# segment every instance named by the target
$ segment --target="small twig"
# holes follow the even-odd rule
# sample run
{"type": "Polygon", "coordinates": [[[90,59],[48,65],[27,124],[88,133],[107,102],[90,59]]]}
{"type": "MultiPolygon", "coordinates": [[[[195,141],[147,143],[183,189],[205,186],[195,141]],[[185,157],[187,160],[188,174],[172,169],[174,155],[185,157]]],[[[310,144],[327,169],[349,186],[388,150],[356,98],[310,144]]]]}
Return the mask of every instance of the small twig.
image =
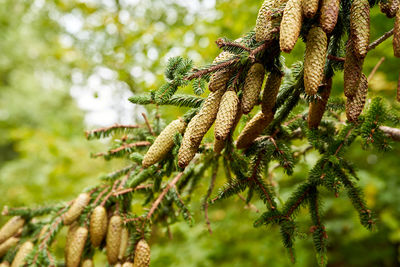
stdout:
{"type": "Polygon", "coordinates": [[[140,114],[142,115],[145,121],[147,127],[151,135],[152,134],[154,137],[155,135],[155,134],[150,124],[146,114],[144,113],[140,114]]]}
{"type": "Polygon", "coordinates": [[[204,209],[205,217],[206,222],[209,233],[212,234],[211,224],[209,219],[208,212],[208,199],[209,199],[211,195],[215,185],[215,181],[217,176],[218,168],[219,164],[217,163],[214,168],[213,171],[209,187],[207,191],[207,193],[204,199],[203,205],[204,209]]]}
{"type": "Polygon", "coordinates": [[[377,70],[381,65],[384,62],[385,58],[386,57],[382,57],[374,67],[370,73],[367,79],[367,80],[369,83],[375,74],[377,70]]]}
{"type": "Polygon", "coordinates": [[[336,61],[343,62],[345,61],[345,58],[343,57],[339,57],[332,55],[329,54],[327,57],[328,59],[336,61]]]}
{"type": "Polygon", "coordinates": [[[145,189],[150,188],[154,185],[152,184],[148,184],[146,185],[140,185],[134,188],[129,188],[118,191],[113,193],[113,196],[117,196],[129,193],[130,192],[142,189],[145,189]]]}
{"type": "Polygon", "coordinates": [[[102,156],[115,154],[123,150],[135,147],[150,146],[151,144],[150,142],[146,141],[141,141],[137,142],[128,144],[125,144],[117,148],[110,150],[108,153],[102,152],[94,154],[93,153],[93,157],[98,157],[102,156]]]}
{"type": "Polygon", "coordinates": [[[246,51],[250,52],[251,50],[251,49],[239,43],[234,42],[230,42],[223,40],[225,39],[220,38],[216,40],[216,43],[219,48],[222,48],[227,46],[240,48],[246,51]]]}
{"type": "Polygon", "coordinates": [[[237,194],[239,198],[240,199],[245,202],[246,204],[247,205],[244,207],[246,207],[256,212],[257,213],[259,213],[260,212],[258,208],[253,204],[251,203],[247,203],[246,202],[246,199],[239,193],[240,194],[237,194]]]}
{"type": "Polygon", "coordinates": [[[236,57],[227,61],[222,62],[216,65],[209,67],[209,68],[197,71],[194,73],[184,78],[186,80],[190,80],[201,77],[209,73],[214,72],[220,69],[228,67],[239,61],[239,58],[236,57]]]}
{"type": "Polygon", "coordinates": [[[115,125],[108,127],[104,127],[89,131],[87,131],[86,130],[85,135],[87,139],[89,135],[92,134],[100,132],[105,132],[109,130],[123,128],[128,128],[133,129],[142,127],[139,125],[127,125],[115,124],[115,125]]]}
{"type": "Polygon", "coordinates": [[[380,44],[391,36],[393,35],[394,31],[394,29],[391,29],[391,30],[387,32],[383,35],[373,42],[368,46],[368,51],[369,51],[375,48],[380,44]]]}
{"type": "Polygon", "coordinates": [[[103,200],[100,205],[103,206],[105,205],[107,200],[115,193],[115,190],[120,182],[121,182],[120,180],[116,180],[113,185],[113,186],[111,190],[106,196],[103,200]]]}
{"type": "Polygon", "coordinates": [[[170,189],[172,187],[177,183],[182,176],[183,174],[183,172],[181,172],[168,184],[167,185],[162,192],[154,202],[152,205],[152,206],[146,217],[147,220],[149,220],[154,212],[157,208],[163,199],[170,189]]]}

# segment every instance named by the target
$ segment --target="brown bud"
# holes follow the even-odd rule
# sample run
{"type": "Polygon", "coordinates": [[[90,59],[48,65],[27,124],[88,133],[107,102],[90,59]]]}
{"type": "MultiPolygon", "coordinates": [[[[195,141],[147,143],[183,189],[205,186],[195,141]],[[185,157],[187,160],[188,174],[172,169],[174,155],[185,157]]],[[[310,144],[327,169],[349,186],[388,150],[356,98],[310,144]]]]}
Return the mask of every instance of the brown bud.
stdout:
{"type": "Polygon", "coordinates": [[[302,0],[302,10],[305,17],[310,18],[314,17],[314,16],[318,10],[319,2],[319,0],[302,0]]]}
{"type": "Polygon", "coordinates": [[[86,259],[82,262],[81,267],[94,267],[94,263],[93,263],[92,259],[86,259]]]}
{"type": "Polygon", "coordinates": [[[33,249],[34,245],[31,241],[25,241],[18,250],[11,265],[11,267],[17,267],[24,266],[26,263],[26,257],[30,254],[33,249]]]}
{"type": "Polygon", "coordinates": [[[354,0],[351,7],[350,16],[350,36],[354,44],[354,53],[359,57],[363,58],[366,56],[369,43],[370,29],[370,8],[368,0],[354,0]]]}
{"type": "Polygon", "coordinates": [[[125,254],[129,243],[129,233],[128,229],[124,227],[122,230],[121,236],[121,240],[120,245],[118,258],[119,260],[123,260],[125,258],[125,254]]]}
{"type": "Polygon", "coordinates": [[[102,206],[97,206],[93,211],[90,217],[90,239],[93,246],[94,247],[99,247],[101,243],[105,236],[107,231],[107,221],[108,223],[107,213],[106,209],[102,206]]]}
{"type": "Polygon", "coordinates": [[[396,14],[396,13],[399,8],[400,2],[399,0],[387,0],[386,3],[381,1],[379,4],[381,12],[386,14],[387,17],[392,18],[397,15],[396,14]]]}
{"type": "Polygon", "coordinates": [[[73,223],[81,214],[86,206],[89,204],[90,200],[90,195],[87,193],[82,193],[75,199],[68,210],[64,215],[64,216],[63,220],[65,225],[69,225],[73,223]]]}
{"type": "Polygon", "coordinates": [[[335,27],[337,22],[340,6],[340,0],[323,0],[322,2],[321,9],[320,24],[322,28],[326,33],[330,33],[335,27]]]}
{"type": "Polygon", "coordinates": [[[236,144],[237,148],[240,149],[246,148],[251,145],[252,142],[260,135],[273,119],[273,113],[265,114],[261,112],[259,112],[247,123],[237,139],[236,144]]]}
{"type": "Polygon", "coordinates": [[[222,140],[226,139],[235,121],[235,118],[238,110],[239,100],[235,92],[230,90],[226,92],[222,98],[218,111],[214,129],[215,135],[215,139],[222,140]]]}
{"type": "Polygon", "coordinates": [[[19,238],[13,237],[11,237],[2,243],[0,243],[0,258],[6,254],[10,248],[14,247],[19,241],[19,238]]]}
{"type": "Polygon", "coordinates": [[[274,108],[278,92],[281,84],[282,78],[282,74],[279,72],[271,72],[268,77],[265,84],[264,89],[262,96],[262,100],[261,105],[262,111],[264,114],[268,114],[273,113],[273,108],[274,108]]]}
{"type": "Polygon", "coordinates": [[[348,97],[346,103],[346,115],[348,120],[351,121],[357,121],[358,118],[362,111],[364,107],[368,91],[368,82],[367,77],[363,74],[362,74],[357,92],[356,92],[355,96],[351,97],[348,97]]]}
{"type": "Polygon", "coordinates": [[[178,119],[173,121],[161,132],[147,152],[144,157],[142,163],[142,167],[146,168],[158,162],[164,158],[172,148],[174,145],[174,137],[176,133],[183,133],[186,126],[186,123],[182,119],[178,119]]]}
{"type": "Polygon", "coordinates": [[[299,36],[302,24],[302,0],[289,0],[286,5],[280,26],[280,50],[289,54],[294,47],[296,43],[299,36]]]}
{"type": "Polygon", "coordinates": [[[326,85],[323,88],[323,90],[321,94],[321,98],[316,101],[309,104],[308,123],[308,127],[311,129],[315,128],[319,128],[318,127],[321,121],[330,95],[332,84],[332,80],[331,78],[326,81],[326,85]]]}
{"type": "Polygon", "coordinates": [[[12,236],[14,236],[18,231],[24,225],[25,221],[22,217],[18,216],[14,216],[16,217],[12,217],[0,230],[0,243],[4,242],[6,240],[12,236]]]}
{"type": "Polygon", "coordinates": [[[344,71],[343,69],[344,77],[344,93],[346,97],[350,97],[354,96],[358,89],[358,86],[360,79],[362,71],[364,59],[362,58],[358,58],[354,53],[353,47],[353,43],[350,39],[346,46],[346,56],[344,64],[344,71]]]}
{"type": "Polygon", "coordinates": [[[319,27],[312,27],[307,36],[306,50],[305,54],[304,67],[304,82],[305,90],[308,95],[313,95],[318,92],[318,88],[321,83],[323,79],[325,63],[326,59],[327,43],[327,37],[324,31],[319,27]]]}
{"type": "Polygon", "coordinates": [[[106,239],[106,246],[107,258],[110,265],[115,264],[118,262],[118,258],[121,241],[121,237],[123,226],[123,222],[121,217],[117,215],[113,215],[115,216],[112,216],[109,222],[106,239]]]}
{"type": "Polygon", "coordinates": [[[400,9],[397,10],[394,26],[393,41],[393,46],[394,56],[396,57],[400,57],[400,9]]]}
{"type": "Polygon", "coordinates": [[[254,63],[251,67],[247,74],[244,85],[243,89],[242,106],[242,110],[244,114],[248,114],[253,108],[257,102],[259,98],[260,93],[264,79],[265,74],[265,70],[263,65],[259,63],[254,63]]]}
{"type": "Polygon", "coordinates": [[[150,264],[150,248],[147,242],[143,239],[141,239],[136,246],[135,252],[134,263],[134,267],[148,267],[150,264]]]}
{"type": "Polygon", "coordinates": [[[71,235],[68,239],[68,242],[66,248],[65,260],[66,264],[67,267],[78,267],[80,263],[83,252],[88,235],[88,229],[85,227],[78,226],[77,228],[72,230],[71,235]]]}

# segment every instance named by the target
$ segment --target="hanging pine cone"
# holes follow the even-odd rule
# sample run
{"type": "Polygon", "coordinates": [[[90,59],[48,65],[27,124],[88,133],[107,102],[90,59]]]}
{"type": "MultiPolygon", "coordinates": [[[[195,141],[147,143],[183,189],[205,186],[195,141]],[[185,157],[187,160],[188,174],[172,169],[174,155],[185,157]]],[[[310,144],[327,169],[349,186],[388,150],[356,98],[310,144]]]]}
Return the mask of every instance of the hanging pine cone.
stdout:
{"type": "Polygon", "coordinates": [[[346,103],[346,115],[348,120],[352,122],[353,121],[357,121],[358,118],[362,111],[364,107],[368,91],[368,82],[367,77],[363,74],[362,74],[359,85],[358,89],[354,97],[348,97],[346,103]]]}
{"type": "Polygon", "coordinates": [[[63,220],[65,225],[69,225],[73,223],[81,214],[86,206],[89,204],[90,200],[90,195],[86,193],[82,193],[75,199],[68,210],[64,215],[63,220]]]}
{"type": "Polygon", "coordinates": [[[4,256],[8,251],[10,249],[16,245],[19,241],[19,238],[13,237],[11,237],[4,241],[5,242],[0,243],[0,258],[4,256]]]}
{"type": "Polygon", "coordinates": [[[220,107],[219,107],[216,119],[214,131],[215,135],[215,139],[220,140],[225,140],[229,133],[235,121],[235,118],[238,110],[239,100],[235,92],[230,90],[225,93],[221,100],[220,107]]]}
{"type": "MultiPolygon", "coordinates": [[[[211,76],[208,87],[211,92],[214,92],[218,90],[225,90],[228,82],[231,76],[232,72],[230,69],[223,69],[216,72],[211,76]]],[[[231,57],[235,55],[227,51],[223,51],[214,59],[213,64],[216,64],[227,60],[231,58],[231,57]]]]}
{"type": "Polygon", "coordinates": [[[346,97],[350,97],[354,96],[358,89],[359,82],[361,77],[364,59],[362,58],[358,58],[354,53],[352,40],[349,40],[346,46],[346,56],[344,64],[344,71],[343,69],[344,77],[344,93],[346,97]]]}
{"type": "Polygon", "coordinates": [[[135,252],[134,263],[134,267],[148,267],[150,264],[150,248],[147,242],[143,239],[141,239],[136,246],[135,252]]]}
{"type": "Polygon", "coordinates": [[[107,224],[108,222],[107,213],[106,209],[102,206],[100,205],[95,208],[92,213],[90,217],[90,228],[89,226],[90,234],[90,239],[93,246],[94,247],[99,247],[106,234],[107,230],[107,224]]]}
{"type": "Polygon", "coordinates": [[[124,227],[122,230],[121,236],[121,240],[120,245],[118,258],[119,260],[123,260],[125,257],[126,250],[128,246],[129,242],[129,233],[128,229],[124,227]]]}
{"type": "Polygon", "coordinates": [[[192,132],[191,134],[189,128],[195,130],[193,129],[195,128],[191,127],[190,128],[192,120],[188,125],[188,127],[185,132],[185,134],[182,140],[180,148],[178,154],[178,164],[180,168],[185,168],[190,162],[194,157],[197,151],[200,144],[200,142],[195,143],[191,141],[190,136],[191,138],[192,132]]]}
{"type": "Polygon", "coordinates": [[[324,70],[326,58],[327,44],[327,37],[324,31],[319,27],[312,27],[307,36],[306,50],[305,54],[304,67],[304,82],[305,90],[308,95],[313,95],[318,92],[318,88],[321,83],[323,79],[324,70]]]}
{"type": "Polygon", "coordinates": [[[251,67],[247,74],[244,85],[243,90],[243,94],[241,102],[242,106],[242,110],[244,114],[248,114],[253,108],[257,102],[261,91],[264,79],[265,74],[265,70],[263,65],[259,63],[254,63],[251,67]]]}
{"type": "Polygon", "coordinates": [[[69,251],[69,246],[70,246],[72,241],[74,237],[74,235],[79,226],[77,222],[76,221],[68,227],[68,231],[66,236],[66,240],[64,248],[65,260],[67,260],[69,251]]]}
{"type": "Polygon", "coordinates": [[[221,153],[225,146],[225,140],[220,140],[214,139],[213,150],[216,155],[219,155],[221,153]]]}
{"type": "Polygon", "coordinates": [[[400,8],[399,8],[396,14],[395,22],[394,24],[393,43],[394,56],[399,57],[400,57],[400,8]]]}
{"type": "Polygon", "coordinates": [[[10,237],[15,235],[18,231],[24,225],[25,221],[22,217],[18,216],[13,216],[0,230],[0,243],[1,243],[10,238],[10,237]]]}
{"type": "Polygon", "coordinates": [[[178,119],[173,121],[161,132],[147,152],[144,157],[142,163],[143,168],[146,168],[158,162],[164,158],[168,153],[174,145],[174,137],[176,133],[183,133],[186,126],[186,123],[182,119],[178,119]]]}
{"type": "Polygon", "coordinates": [[[126,262],[121,266],[124,267],[134,267],[134,264],[130,262],[126,262]]]}
{"type": "Polygon", "coordinates": [[[289,54],[294,47],[296,43],[299,36],[302,24],[302,0],[289,0],[286,5],[280,26],[280,50],[289,54]]]}
{"type": "Polygon", "coordinates": [[[272,39],[271,38],[271,32],[273,28],[272,19],[273,21],[272,15],[274,6],[276,5],[274,0],[265,0],[259,10],[256,22],[255,31],[255,37],[257,42],[259,42],[272,39]]]}
{"type": "Polygon", "coordinates": [[[94,267],[93,261],[90,259],[86,259],[82,262],[81,267],[94,267]]]}
{"type": "Polygon", "coordinates": [[[319,125],[321,121],[330,95],[332,84],[332,80],[331,78],[326,81],[326,85],[325,85],[321,94],[321,99],[319,99],[315,102],[311,102],[309,105],[308,122],[308,127],[311,129],[318,128],[319,125]]]}
{"type": "Polygon", "coordinates": [[[319,2],[319,0],[302,0],[302,10],[305,17],[310,18],[314,17],[314,16],[318,10],[319,2]]]}
{"type": "Polygon", "coordinates": [[[66,247],[66,257],[65,261],[67,267],[78,267],[80,263],[83,252],[87,238],[88,234],[88,229],[85,227],[77,227],[73,232],[71,237],[69,238],[68,243],[66,247]]]}
{"type": "Polygon", "coordinates": [[[18,250],[11,265],[11,267],[17,267],[24,266],[26,263],[26,258],[34,248],[34,244],[30,241],[25,241],[18,250]]]}
{"type": "Polygon", "coordinates": [[[236,147],[239,149],[247,148],[263,131],[269,124],[273,119],[273,113],[265,114],[261,112],[259,112],[247,123],[242,131],[239,136],[236,142],[236,147]]]}
{"type": "Polygon", "coordinates": [[[269,114],[273,113],[273,108],[274,108],[278,92],[281,84],[282,78],[282,73],[278,72],[271,72],[268,77],[266,81],[266,82],[262,96],[261,106],[263,114],[269,114]]]}
{"type": "Polygon", "coordinates": [[[379,2],[380,9],[382,13],[385,13],[387,17],[392,18],[395,16],[396,16],[397,10],[399,9],[400,1],[398,0],[387,0],[386,3],[382,2],[383,1],[379,2]]]}
{"type": "Polygon", "coordinates": [[[340,0],[323,0],[322,3],[321,7],[320,24],[322,28],[327,34],[332,32],[336,25],[338,17],[340,6],[340,0]]]}
{"type": "Polygon", "coordinates": [[[350,16],[350,35],[352,40],[354,44],[354,53],[359,57],[363,58],[366,56],[369,43],[370,29],[370,8],[368,0],[354,0],[351,7],[350,16]]]}
{"type": "Polygon", "coordinates": [[[106,239],[106,249],[108,262],[112,265],[117,263],[118,261],[119,252],[121,241],[121,236],[122,232],[123,224],[122,218],[118,215],[113,215],[115,216],[112,216],[109,222],[106,239]]]}

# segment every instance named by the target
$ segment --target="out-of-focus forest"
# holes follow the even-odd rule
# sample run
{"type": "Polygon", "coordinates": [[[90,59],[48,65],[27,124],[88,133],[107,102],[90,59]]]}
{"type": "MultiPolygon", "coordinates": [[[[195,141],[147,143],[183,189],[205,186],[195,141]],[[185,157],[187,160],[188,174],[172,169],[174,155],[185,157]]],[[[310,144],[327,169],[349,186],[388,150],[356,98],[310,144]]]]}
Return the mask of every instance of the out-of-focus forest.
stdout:
{"type": "MultiPolygon", "coordinates": [[[[97,177],[121,166],[122,162],[91,158],[90,153],[104,151],[108,143],[84,140],[84,131],[98,126],[142,120],[141,112],[153,112],[130,104],[127,98],[133,94],[157,88],[164,81],[163,69],[169,57],[180,55],[191,57],[197,65],[208,63],[219,53],[214,41],[219,37],[237,38],[254,27],[256,16],[262,1],[252,0],[58,0],[0,0],[0,195],[0,210],[5,206],[31,206],[52,202],[70,200],[85,188],[98,182],[97,177]]],[[[192,210],[196,212],[196,225],[190,228],[185,222],[177,223],[168,231],[162,228],[154,229],[151,240],[152,266],[292,266],[280,241],[278,228],[254,229],[252,223],[259,215],[254,207],[248,208],[240,198],[233,198],[210,206],[210,217],[213,234],[208,234],[201,207],[201,198],[207,188],[199,188],[198,199],[192,199],[192,210]]],[[[375,150],[367,153],[356,143],[348,153],[359,168],[358,173],[369,205],[376,214],[378,223],[375,231],[369,232],[360,225],[356,213],[346,198],[336,199],[330,192],[325,192],[324,216],[329,237],[329,266],[400,266],[400,144],[394,142],[393,150],[384,154],[375,150]]],[[[391,108],[400,110],[400,104],[395,102],[395,91],[399,74],[400,59],[393,57],[391,38],[367,55],[364,72],[368,75],[383,56],[384,61],[370,81],[369,97],[380,96],[386,99],[391,108]]],[[[297,182],[302,181],[317,158],[311,154],[302,160],[290,178],[279,171],[272,174],[279,185],[279,197],[285,199],[297,182]]],[[[297,266],[317,266],[309,229],[300,229],[304,234],[304,239],[297,242],[297,266]]],[[[371,14],[371,41],[393,28],[393,21],[374,8],[371,14]]],[[[285,55],[287,66],[303,57],[304,45],[300,40],[292,54],[285,55]]],[[[343,94],[343,75],[335,75],[333,94],[338,97],[343,94]]],[[[160,109],[165,120],[171,120],[184,112],[175,108],[160,109]]],[[[210,180],[210,174],[206,173],[204,179],[210,180]]],[[[262,207],[261,203],[254,202],[255,207],[262,207]]],[[[220,186],[224,181],[220,179],[216,181],[220,186]]],[[[0,218],[1,225],[7,218],[0,218]]]]}

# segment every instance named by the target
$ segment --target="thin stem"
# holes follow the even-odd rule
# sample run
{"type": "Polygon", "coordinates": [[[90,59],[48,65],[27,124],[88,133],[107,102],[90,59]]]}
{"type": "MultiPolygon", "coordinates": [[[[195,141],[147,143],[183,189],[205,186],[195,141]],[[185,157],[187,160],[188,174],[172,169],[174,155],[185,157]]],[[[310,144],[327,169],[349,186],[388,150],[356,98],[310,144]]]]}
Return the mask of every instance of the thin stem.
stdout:
{"type": "Polygon", "coordinates": [[[369,45],[368,47],[368,51],[369,51],[375,48],[380,44],[391,36],[393,35],[394,31],[394,29],[391,29],[391,30],[387,32],[380,37],[369,45]]]}
{"type": "Polygon", "coordinates": [[[139,125],[127,125],[115,124],[115,125],[108,127],[104,127],[89,131],[87,131],[86,130],[85,135],[87,139],[89,135],[102,132],[106,132],[110,130],[117,129],[127,129],[125,128],[133,129],[142,127],[139,125]]]}
{"type": "Polygon", "coordinates": [[[142,115],[145,121],[147,127],[151,135],[155,136],[155,134],[150,124],[146,114],[144,113],[140,114],[142,115]]]}
{"type": "Polygon", "coordinates": [[[378,69],[384,61],[385,59],[385,57],[382,57],[374,67],[370,73],[367,79],[368,82],[370,82],[373,77],[378,69]]]}

